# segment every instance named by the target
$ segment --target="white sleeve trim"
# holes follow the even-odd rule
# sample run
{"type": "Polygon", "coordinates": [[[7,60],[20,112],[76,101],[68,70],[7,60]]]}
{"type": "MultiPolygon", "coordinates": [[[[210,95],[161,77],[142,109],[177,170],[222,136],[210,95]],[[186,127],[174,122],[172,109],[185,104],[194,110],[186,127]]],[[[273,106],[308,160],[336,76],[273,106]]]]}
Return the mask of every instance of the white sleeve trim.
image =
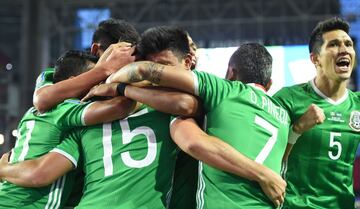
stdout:
{"type": "Polygon", "coordinates": [[[49,152],[55,152],[60,154],[64,156],[71,161],[75,168],[77,168],[77,162],[73,156],[72,156],[68,153],[64,151],[57,148],[55,148],[49,152]]]}
{"type": "Polygon", "coordinates": [[[81,117],[81,122],[83,126],[86,126],[87,125],[85,121],[85,116],[86,112],[91,105],[95,103],[93,102],[92,102],[86,106],[83,111],[81,117]]]}
{"type": "Polygon", "coordinates": [[[173,123],[177,120],[181,118],[181,116],[179,116],[174,118],[170,121],[169,127],[170,126],[171,127],[173,123]]]}
{"type": "Polygon", "coordinates": [[[291,126],[289,131],[288,138],[288,143],[291,144],[295,144],[298,139],[301,135],[302,134],[299,134],[293,131],[293,126],[291,126]]]}
{"type": "Polygon", "coordinates": [[[199,84],[197,75],[192,71],[191,73],[192,73],[194,85],[194,94],[197,96],[199,96],[199,84]]]}

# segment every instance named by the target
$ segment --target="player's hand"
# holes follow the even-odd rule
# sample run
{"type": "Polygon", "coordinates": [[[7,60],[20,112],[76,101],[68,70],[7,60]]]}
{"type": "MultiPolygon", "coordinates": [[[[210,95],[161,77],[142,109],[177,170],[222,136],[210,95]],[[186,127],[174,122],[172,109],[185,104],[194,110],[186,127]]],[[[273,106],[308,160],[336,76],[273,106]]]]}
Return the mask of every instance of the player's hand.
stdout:
{"type": "MultiPolygon", "coordinates": [[[[0,170],[2,169],[9,164],[9,162],[10,152],[3,154],[0,160],[0,170]]],[[[0,182],[2,182],[4,180],[2,176],[0,174],[0,182]]]]}
{"type": "Polygon", "coordinates": [[[325,119],[325,115],[323,110],[321,108],[314,104],[311,104],[306,112],[302,115],[298,121],[297,120],[293,126],[293,131],[299,134],[301,134],[306,131],[310,129],[316,125],[319,124],[323,123],[325,119]]]}
{"type": "Polygon", "coordinates": [[[281,178],[282,177],[270,169],[265,167],[264,172],[264,177],[259,183],[263,191],[269,199],[273,202],[276,207],[279,207],[284,201],[285,196],[286,182],[281,178]]]}
{"type": "Polygon", "coordinates": [[[93,97],[113,97],[118,96],[117,93],[117,87],[118,83],[111,83],[107,84],[100,84],[92,88],[85,97],[83,97],[81,101],[83,102],[88,100],[93,97]]]}
{"type": "Polygon", "coordinates": [[[99,60],[96,65],[96,66],[101,65],[106,65],[108,70],[110,71],[109,74],[115,72],[122,67],[130,63],[135,61],[135,56],[134,54],[135,50],[135,46],[131,46],[131,44],[126,42],[122,42],[110,45],[99,59],[99,60]]]}

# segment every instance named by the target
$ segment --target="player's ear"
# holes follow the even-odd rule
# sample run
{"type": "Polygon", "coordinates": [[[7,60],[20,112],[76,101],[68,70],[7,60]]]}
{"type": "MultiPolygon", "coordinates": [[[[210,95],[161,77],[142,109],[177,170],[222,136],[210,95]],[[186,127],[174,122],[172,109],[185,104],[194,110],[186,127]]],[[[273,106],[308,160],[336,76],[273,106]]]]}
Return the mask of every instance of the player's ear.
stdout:
{"type": "Polygon", "coordinates": [[[310,59],[313,64],[314,64],[316,68],[321,65],[320,64],[320,63],[318,54],[317,54],[313,52],[310,54],[310,59]]]}
{"type": "Polygon", "coordinates": [[[270,79],[268,83],[267,82],[266,86],[263,87],[266,89],[267,92],[271,87],[272,85],[272,79],[270,79]]]}
{"type": "Polygon", "coordinates": [[[228,68],[225,78],[228,80],[236,80],[236,71],[232,68],[234,67],[228,66],[228,68]]]}
{"type": "Polygon", "coordinates": [[[91,54],[96,55],[94,56],[99,56],[99,54],[100,44],[98,43],[92,43],[91,48],[91,54]]]}
{"type": "Polygon", "coordinates": [[[187,70],[191,70],[192,62],[192,58],[190,54],[187,54],[184,60],[184,63],[187,70]]]}

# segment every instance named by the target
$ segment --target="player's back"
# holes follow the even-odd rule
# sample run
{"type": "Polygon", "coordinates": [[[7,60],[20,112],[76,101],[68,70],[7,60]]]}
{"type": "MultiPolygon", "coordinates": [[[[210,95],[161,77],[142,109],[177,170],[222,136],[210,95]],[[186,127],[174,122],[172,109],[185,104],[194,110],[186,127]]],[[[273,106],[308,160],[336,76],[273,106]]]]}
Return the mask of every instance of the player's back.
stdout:
{"type": "MultiPolygon", "coordinates": [[[[82,110],[84,105],[79,103],[75,105],[71,100],[58,105],[59,106],[43,114],[38,113],[36,109],[32,107],[27,111],[19,124],[16,144],[11,153],[10,163],[15,163],[31,159],[37,158],[49,152],[61,142],[63,136],[74,126],[81,126],[82,124],[81,118],[82,110]]],[[[18,186],[8,182],[3,183],[0,192],[0,208],[38,208],[46,205],[53,206],[54,208],[62,206],[63,200],[67,199],[69,190],[72,188],[72,183],[74,180],[74,173],[72,172],[60,178],[51,185],[38,188],[26,188],[18,186]]]]}
{"type": "Polygon", "coordinates": [[[158,112],[150,108],[146,107],[125,119],[106,124],[89,127],[81,131],[82,139],[82,153],[84,158],[85,184],[84,196],[77,208],[166,208],[170,197],[170,191],[176,156],[178,151],[169,134],[170,115],[164,113],[158,112]]]}
{"type": "MultiPolygon", "coordinates": [[[[220,138],[229,144],[243,154],[256,161],[263,164],[276,172],[280,173],[282,157],[287,143],[287,138],[290,120],[287,112],[273,99],[262,90],[249,84],[249,86],[240,82],[233,82],[220,79],[205,73],[196,73],[199,85],[199,96],[203,99],[207,120],[207,133],[220,138]]],[[[235,208],[272,208],[273,204],[262,191],[259,185],[255,182],[250,181],[232,174],[215,169],[202,163],[200,165],[200,171],[197,202],[199,208],[235,208]]]]}

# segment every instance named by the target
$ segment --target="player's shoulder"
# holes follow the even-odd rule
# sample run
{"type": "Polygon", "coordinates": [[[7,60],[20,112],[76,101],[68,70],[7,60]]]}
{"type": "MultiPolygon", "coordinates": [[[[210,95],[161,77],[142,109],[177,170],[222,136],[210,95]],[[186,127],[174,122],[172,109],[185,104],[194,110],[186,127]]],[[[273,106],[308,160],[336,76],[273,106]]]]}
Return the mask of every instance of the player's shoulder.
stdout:
{"type": "Polygon", "coordinates": [[[358,102],[360,102],[360,92],[354,92],[350,90],[348,90],[349,97],[355,101],[358,102]]]}

